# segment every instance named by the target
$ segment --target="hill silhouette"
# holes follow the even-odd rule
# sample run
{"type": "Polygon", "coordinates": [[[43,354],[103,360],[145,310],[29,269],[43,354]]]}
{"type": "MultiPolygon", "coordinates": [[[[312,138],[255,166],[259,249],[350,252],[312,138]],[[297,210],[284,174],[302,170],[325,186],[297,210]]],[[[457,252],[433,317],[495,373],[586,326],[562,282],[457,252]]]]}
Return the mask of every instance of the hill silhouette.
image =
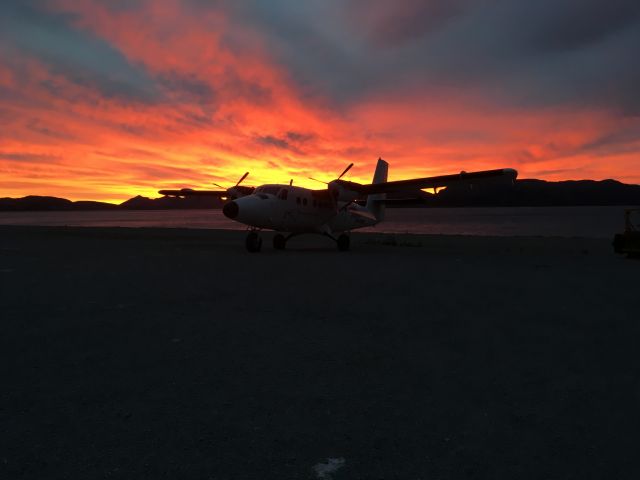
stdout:
{"type": "Polygon", "coordinates": [[[584,206],[629,205],[640,204],[640,185],[625,184],[614,180],[595,181],[591,180],[569,181],[552,182],[534,179],[517,180],[514,187],[474,185],[472,189],[464,185],[447,188],[436,195],[432,194],[422,199],[422,203],[432,206],[448,207],[453,206],[584,206]]]}
{"type": "Polygon", "coordinates": [[[170,197],[152,198],[136,196],[118,205],[110,203],[94,201],[71,201],[63,198],[32,195],[20,198],[0,198],[0,211],[86,211],[109,210],[152,210],[175,209],[200,209],[221,208],[223,202],[215,198],[203,197],[175,198],[170,197]]]}
{"type": "MultiPolygon", "coordinates": [[[[588,180],[552,182],[534,179],[517,180],[514,186],[510,187],[490,185],[459,185],[447,188],[436,194],[420,191],[415,192],[409,199],[406,193],[388,195],[390,206],[458,207],[467,206],[572,206],[617,205],[640,205],[640,185],[626,184],[613,180],[594,181],[588,180]]],[[[224,202],[216,198],[199,196],[181,198],[171,197],[149,198],[138,195],[118,205],[94,201],[73,201],[56,197],[32,195],[20,198],[0,198],[0,211],[69,211],[92,210],[152,210],[175,209],[200,209],[221,208],[224,202]]]]}
{"type": "Polygon", "coordinates": [[[117,205],[103,202],[91,201],[79,201],[75,202],[62,198],[47,196],[41,196],[32,195],[20,198],[0,198],[0,211],[45,211],[49,210],[56,211],[89,210],[107,210],[118,209],[117,205]]]}
{"type": "Polygon", "coordinates": [[[162,197],[153,199],[138,195],[120,204],[117,208],[131,210],[151,210],[174,209],[202,209],[221,208],[224,202],[216,198],[195,196],[182,198],[174,197],[162,197]]]}

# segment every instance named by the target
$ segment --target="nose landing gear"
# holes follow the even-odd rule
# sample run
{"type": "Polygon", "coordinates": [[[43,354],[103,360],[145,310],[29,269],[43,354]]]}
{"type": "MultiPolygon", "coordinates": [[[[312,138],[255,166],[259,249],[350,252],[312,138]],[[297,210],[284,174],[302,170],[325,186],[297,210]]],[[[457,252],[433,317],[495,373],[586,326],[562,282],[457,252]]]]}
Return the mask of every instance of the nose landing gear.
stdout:
{"type": "Polygon", "coordinates": [[[252,253],[259,252],[261,248],[262,244],[262,239],[256,231],[250,231],[246,238],[245,245],[247,250],[252,253]]]}

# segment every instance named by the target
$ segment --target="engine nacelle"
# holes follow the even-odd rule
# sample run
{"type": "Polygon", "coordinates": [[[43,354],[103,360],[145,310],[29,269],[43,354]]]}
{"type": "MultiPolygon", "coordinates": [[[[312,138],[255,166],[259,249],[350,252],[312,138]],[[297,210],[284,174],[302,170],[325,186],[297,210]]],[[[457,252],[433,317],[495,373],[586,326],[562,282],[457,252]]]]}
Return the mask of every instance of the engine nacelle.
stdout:
{"type": "Polygon", "coordinates": [[[328,187],[334,197],[337,201],[346,202],[352,202],[362,197],[362,195],[358,193],[358,187],[362,185],[356,183],[342,180],[336,180],[329,182],[328,187]]]}

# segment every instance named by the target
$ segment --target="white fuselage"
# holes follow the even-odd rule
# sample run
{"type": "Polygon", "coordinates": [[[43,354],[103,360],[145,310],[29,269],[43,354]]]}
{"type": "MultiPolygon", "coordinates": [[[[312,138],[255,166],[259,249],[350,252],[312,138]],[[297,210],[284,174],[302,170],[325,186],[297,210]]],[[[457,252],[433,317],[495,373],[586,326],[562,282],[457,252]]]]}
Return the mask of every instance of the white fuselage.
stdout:
{"type": "Polygon", "coordinates": [[[258,229],[269,229],[281,232],[302,233],[327,233],[342,232],[377,224],[380,220],[365,207],[353,203],[337,201],[332,197],[329,190],[314,190],[288,185],[274,185],[262,185],[251,194],[237,199],[225,205],[223,211],[226,216],[236,221],[258,229]]]}

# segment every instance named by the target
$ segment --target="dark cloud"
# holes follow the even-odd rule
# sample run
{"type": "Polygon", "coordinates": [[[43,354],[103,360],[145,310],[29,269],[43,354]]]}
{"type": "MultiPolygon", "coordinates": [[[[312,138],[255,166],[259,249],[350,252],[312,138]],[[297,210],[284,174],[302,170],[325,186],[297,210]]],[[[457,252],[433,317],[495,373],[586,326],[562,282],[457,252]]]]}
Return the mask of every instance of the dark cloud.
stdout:
{"type": "Polygon", "coordinates": [[[187,112],[176,112],[171,118],[178,124],[188,128],[202,128],[208,126],[215,125],[210,114],[203,113],[187,112]]]}
{"type": "Polygon", "coordinates": [[[579,176],[582,171],[582,167],[576,167],[572,168],[550,169],[544,170],[540,170],[536,173],[541,176],[555,176],[560,175],[572,177],[579,176]]]}
{"type": "Polygon", "coordinates": [[[569,1],[565,0],[552,3],[548,2],[528,2],[524,7],[521,13],[514,16],[519,22],[528,24],[533,20],[539,23],[539,27],[525,30],[525,37],[534,49],[551,53],[566,50],[578,49],[604,41],[610,36],[615,35],[620,31],[637,23],[640,15],[640,2],[625,0],[615,0],[604,2],[600,0],[591,0],[569,1]]]}
{"type": "Polygon", "coordinates": [[[145,126],[141,125],[134,125],[123,122],[115,125],[114,126],[116,129],[124,133],[128,134],[132,136],[139,137],[152,136],[153,132],[145,126]]]}
{"type": "Polygon", "coordinates": [[[264,86],[259,83],[243,79],[238,73],[230,69],[226,70],[223,76],[224,81],[221,83],[220,88],[226,99],[241,99],[254,104],[262,106],[271,104],[273,101],[273,93],[268,87],[264,86]]]}
{"type": "Polygon", "coordinates": [[[560,105],[613,109],[632,115],[640,114],[640,102],[637,87],[640,75],[640,3],[636,0],[519,0],[515,1],[493,0],[409,0],[401,2],[382,0],[333,0],[302,2],[294,0],[276,0],[269,2],[246,0],[232,6],[237,21],[251,24],[262,31],[269,43],[270,50],[290,72],[306,94],[328,96],[339,105],[357,101],[362,96],[404,91],[408,88],[425,91],[437,91],[442,88],[459,88],[487,99],[514,105],[539,106],[560,105]]]}
{"type": "MultiPolygon", "coordinates": [[[[273,0],[269,2],[258,0],[248,0],[240,2],[226,2],[225,7],[231,14],[235,22],[241,23],[262,32],[269,54],[282,65],[298,86],[303,96],[324,96],[328,93],[335,97],[342,97],[342,93],[352,90],[354,84],[366,81],[366,70],[362,68],[358,59],[353,56],[354,51],[350,43],[353,39],[350,32],[340,28],[341,24],[339,17],[345,13],[340,10],[335,10],[336,4],[335,0],[303,2],[291,0],[273,0]]],[[[232,45],[243,42],[243,38],[226,38],[227,43],[232,45]]]]}
{"type": "Polygon", "coordinates": [[[27,128],[31,131],[44,136],[55,139],[62,140],[76,140],[75,136],[67,132],[60,129],[61,128],[55,129],[51,126],[47,125],[42,121],[36,118],[30,120],[27,124],[27,128]]]}
{"type": "Polygon", "coordinates": [[[596,138],[581,146],[578,150],[580,152],[586,152],[601,156],[605,156],[628,153],[637,152],[640,145],[640,125],[633,125],[613,132],[609,132],[596,138]]]}
{"type": "Polygon", "coordinates": [[[309,133],[305,133],[293,131],[288,131],[286,134],[287,139],[292,142],[299,144],[305,143],[315,138],[315,134],[309,133]]]}
{"type": "Polygon", "coordinates": [[[291,151],[299,155],[304,155],[302,148],[304,144],[314,139],[316,135],[312,134],[293,131],[289,131],[282,137],[278,137],[270,135],[258,137],[256,140],[259,144],[275,147],[279,149],[291,151]]]}
{"type": "Polygon", "coordinates": [[[186,74],[173,71],[158,74],[155,80],[167,91],[167,95],[179,102],[198,103],[209,104],[214,102],[216,98],[215,92],[208,82],[197,77],[193,74],[186,74]]]}
{"type": "Polygon", "coordinates": [[[59,161],[60,157],[53,155],[33,154],[29,153],[17,152],[0,152],[0,160],[6,160],[18,162],[31,163],[41,163],[50,164],[55,163],[59,161]]]}
{"type": "Polygon", "coordinates": [[[389,47],[401,45],[443,27],[448,21],[463,11],[464,0],[404,0],[400,2],[394,2],[375,0],[350,0],[345,3],[345,11],[344,16],[354,30],[360,32],[374,45],[378,47],[389,47]]]}
{"type": "Polygon", "coordinates": [[[185,178],[194,179],[200,175],[192,169],[188,168],[173,167],[164,165],[143,165],[127,163],[128,164],[122,164],[126,171],[133,173],[137,176],[141,174],[146,178],[160,179],[165,178],[169,179],[178,177],[179,178],[185,178]]]}
{"type": "MultiPolygon", "coordinates": [[[[232,27],[223,34],[222,44],[233,51],[241,51],[248,39],[233,24],[259,31],[266,51],[288,73],[305,98],[320,98],[338,108],[358,102],[364,96],[433,92],[443,88],[460,89],[491,102],[527,107],[564,106],[615,110],[623,115],[640,116],[640,0],[404,0],[396,3],[388,0],[242,0],[183,0],[181,7],[192,11],[222,9],[230,16],[232,27]]],[[[148,102],[176,101],[209,106],[200,117],[182,118],[183,123],[202,124],[211,121],[217,102],[238,98],[263,106],[274,103],[273,92],[257,81],[249,82],[231,69],[222,74],[213,91],[211,79],[170,71],[152,75],[139,65],[131,64],[119,50],[89,32],[76,28],[73,16],[57,13],[43,7],[49,3],[32,0],[3,0],[0,4],[0,52],[7,63],[21,54],[33,55],[77,85],[97,87],[104,95],[148,102]]],[[[149,2],[138,0],[116,0],[102,3],[109,10],[143,13],[149,2]]],[[[264,140],[279,148],[299,148],[296,139],[285,137],[264,140]]],[[[69,94],[52,82],[44,85],[52,94],[69,94]]]]}
{"type": "MultiPolygon", "coordinates": [[[[81,30],[74,26],[74,16],[55,12],[46,8],[49,3],[26,0],[3,0],[0,4],[0,49],[6,62],[11,62],[14,71],[19,71],[22,57],[34,57],[46,64],[52,73],[64,76],[68,80],[81,86],[98,89],[103,96],[110,97],[123,98],[129,101],[151,101],[156,93],[153,82],[143,68],[131,64],[119,50],[89,32],[81,30]]],[[[65,91],[58,89],[55,83],[45,85],[54,95],[65,95],[65,91]]]]}
{"type": "Polygon", "coordinates": [[[286,139],[269,135],[267,136],[263,136],[256,138],[257,142],[263,145],[271,146],[280,149],[292,151],[299,153],[299,151],[296,147],[289,143],[286,139]]]}

